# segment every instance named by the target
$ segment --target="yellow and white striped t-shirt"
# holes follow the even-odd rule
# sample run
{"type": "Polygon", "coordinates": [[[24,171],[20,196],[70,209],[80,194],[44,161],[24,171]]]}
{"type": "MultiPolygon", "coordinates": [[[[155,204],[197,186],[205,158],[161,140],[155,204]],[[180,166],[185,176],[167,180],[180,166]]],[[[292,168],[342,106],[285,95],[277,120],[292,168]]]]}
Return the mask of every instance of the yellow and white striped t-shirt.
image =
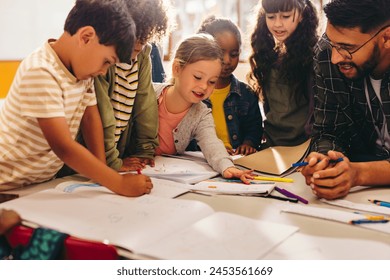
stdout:
{"type": "Polygon", "coordinates": [[[60,60],[48,42],[44,46],[27,57],[21,64],[15,76],[14,81],[3,105],[0,110],[0,190],[10,189],[24,185],[46,181],[54,177],[63,164],[50,148],[39,126],[37,118],[45,118],[64,117],[68,124],[72,137],[75,138],[79,128],[81,120],[87,106],[96,105],[96,99],[92,79],[78,81],[67,69],[60,60]]]}

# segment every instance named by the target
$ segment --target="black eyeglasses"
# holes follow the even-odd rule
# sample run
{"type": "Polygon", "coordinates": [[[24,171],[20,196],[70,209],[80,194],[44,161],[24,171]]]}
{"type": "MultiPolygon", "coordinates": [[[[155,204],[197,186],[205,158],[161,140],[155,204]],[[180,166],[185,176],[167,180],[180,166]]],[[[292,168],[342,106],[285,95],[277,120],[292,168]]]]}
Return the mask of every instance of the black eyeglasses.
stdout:
{"type": "Polygon", "coordinates": [[[333,45],[329,40],[327,36],[326,37],[326,41],[332,49],[335,48],[336,50],[343,58],[348,59],[352,59],[352,54],[356,53],[358,51],[362,48],[374,38],[382,31],[388,27],[390,27],[390,25],[386,25],[379,30],[368,40],[353,51],[349,51],[343,47],[338,45],[333,45]]]}

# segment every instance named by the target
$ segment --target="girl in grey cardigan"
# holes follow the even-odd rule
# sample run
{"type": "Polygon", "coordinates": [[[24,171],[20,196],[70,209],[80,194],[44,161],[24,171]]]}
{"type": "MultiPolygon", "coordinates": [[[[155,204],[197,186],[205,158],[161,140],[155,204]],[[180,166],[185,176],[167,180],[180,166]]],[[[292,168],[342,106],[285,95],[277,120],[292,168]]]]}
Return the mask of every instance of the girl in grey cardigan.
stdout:
{"type": "Polygon", "coordinates": [[[226,178],[236,177],[249,184],[249,179],[253,179],[252,172],[240,170],[235,167],[221,140],[216,136],[214,121],[210,110],[201,101],[209,97],[212,93],[221,71],[222,53],[216,41],[209,35],[194,35],[184,40],[177,49],[172,66],[172,84],[155,84],[155,89],[157,93],[159,104],[159,141],[160,145],[156,150],[156,154],[182,154],[192,139],[196,140],[210,166],[226,178]]]}

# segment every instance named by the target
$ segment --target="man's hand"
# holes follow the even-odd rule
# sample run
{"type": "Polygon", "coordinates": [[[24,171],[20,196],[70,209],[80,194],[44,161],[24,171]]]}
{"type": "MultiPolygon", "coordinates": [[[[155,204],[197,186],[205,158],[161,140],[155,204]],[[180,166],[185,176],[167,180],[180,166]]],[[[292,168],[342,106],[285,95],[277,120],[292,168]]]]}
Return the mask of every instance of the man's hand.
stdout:
{"type": "Polygon", "coordinates": [[[315,195],[320,198],[330,199],[334,199],[346,196],[352,187],[357,185],[357,171],[353,164],[342,153],[334,151],[329,151],[327,156],[316,153],[311,153],[306,160],[310,163],[302,169],[302,174],[305,176],[306,184],[310,185],[315,195]],[[336,163],[330,163],[330,160],[336,161],[340,157],[344,160],[336,163]]]}

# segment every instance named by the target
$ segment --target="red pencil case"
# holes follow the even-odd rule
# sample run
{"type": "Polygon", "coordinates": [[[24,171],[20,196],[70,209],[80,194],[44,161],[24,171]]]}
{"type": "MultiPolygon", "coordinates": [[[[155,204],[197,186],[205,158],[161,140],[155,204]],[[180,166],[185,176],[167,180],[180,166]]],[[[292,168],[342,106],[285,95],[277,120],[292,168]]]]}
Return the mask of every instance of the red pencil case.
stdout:
{"type": "MultiPolygon", "coordinates": [[[[119,259],[116,249],[113,245],[109,245],[102,243],[78,238],[70,236],[66,236],[64,240],[64,244],[63,249],[60,255],[60,259],[73,260],[115,260],[119,259]]],[[[28,246],[34,233],[35,229],[27,227],[22,225],[19,225],[12,228],[6,235],[9,245],[13,248],[24,246],[28,246]]]]}

